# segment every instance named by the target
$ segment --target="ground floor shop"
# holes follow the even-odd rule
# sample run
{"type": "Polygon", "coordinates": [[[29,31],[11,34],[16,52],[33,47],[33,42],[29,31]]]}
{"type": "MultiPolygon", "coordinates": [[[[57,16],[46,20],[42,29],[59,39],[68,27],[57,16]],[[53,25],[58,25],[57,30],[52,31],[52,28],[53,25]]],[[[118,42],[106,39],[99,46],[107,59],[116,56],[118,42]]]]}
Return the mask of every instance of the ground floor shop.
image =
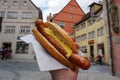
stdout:
{"type": "Polygon", "coordinates": [[[81,45],[81,50],[85,53],[86,57],[93,63],[96,63],[98,59],[98,57],[99,55],[102,59],[102,63],[107,63],[108,65],[110,61],[110,57],[109,46],[108,40],[101,39],[100,41],[96,39],[97,40],[92,40],[81,42],[79,42],[80,47],[81,45]]]}
{"type": "Polygon", "coordinates": [[[9,58],[20,59],[34,59],[35,57],[34,51],[31,43],[29,44],[26,43],[21,40],[17,37],[11,38],[4,37],[0,39],[0,49],[2,50],[6,49],[6,50],[10,49],[11,51],[10,56],[9,54],[9,58]]]}

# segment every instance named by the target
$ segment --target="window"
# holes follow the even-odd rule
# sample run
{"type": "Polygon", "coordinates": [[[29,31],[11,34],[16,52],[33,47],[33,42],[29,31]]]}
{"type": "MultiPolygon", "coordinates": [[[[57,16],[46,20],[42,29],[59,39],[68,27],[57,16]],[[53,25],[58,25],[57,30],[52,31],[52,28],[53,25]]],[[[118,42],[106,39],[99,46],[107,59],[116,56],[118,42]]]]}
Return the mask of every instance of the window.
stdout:
{"type": "Polygon", "coordinates": [[[31,19],[32,17],[32,12],[23,12],[21,17],[23,18],[21,19],[31,19]]]}
{"type": "Polygon", "coordinates": [[[103,12],[100,14],[100,18],[103,18],[104,17],[104,13],[103,12]]]}
{"type": "Polygon", "coordinates": [[[76,42],[79,42],[80,41],[80,37],[79,35],[76,39],[76,42]]]}
{"type": "Polygon", "coordinates": [[[81,24],[81,27],[82,29],[86,27],[85,22],[81,24]]]}
{"type": "Polygon", "coordinates": [[[29,47],[28,49],[29,46],[30,45],[24,42],[20,41],[16,43],[16,53],[19,54],[28,54],[28,51],[29,47]]]}
{"type": "Polygon", "coordinates": [[[62,22],[58,22],[58,25],[61,27],[65,27],[65,24],[62,22]]]}
{"type": "Polygon", "coordinates": [[[79,26],[75,29],[78,31],[81,30],[81,26],[79,26]]]}
{"type": "Polygon", "coordinates": [[[81,35],[81,41],[83,41],[87,39],[87,35],[86,34],[82,34],[84,35],[81,35]]]}
{"type": "Polygon", "coordinates": [[[86,40],[87,39],[87,35],[85,34],[78,36],[76,39],[77,42],[86,40]]]}
{"type": "Polygon", "coordinates": [[[82,45],[81,50],[83,53],[87,53],[87,46],[83,46],[82,45]]]}
{"type": "Polygon", "coordinates": [[[89,34],[89,39],[91,39],[95,37],[95,31],[91,31],[93,32],[89,32],[89,33],[88,36],[89,34]]]}
{"type": "Polygon", "coordinates": [[[70,18],[73,19],[74,17],[73,13],[72,15],[71,13],[70,18]]]}
{"type": "Polygon", "coordinates": [[[4,0],[3,3],[3,5],[7,5],[7,0],[4,0]]]}
{"type": "Polygon", "coordinates": [[[88,26],[92,25],[93,24],[95,20],[91,19],[89,19],[88,22],[88,26]]]}
{"type": "Polygon", "coordinates": [[[98,29],[97,32],[97,36],[99,37],[103,35],[103,27],[102,27],[98,29]]]}
{"type": "Polygon", "coordinates": [[[79,24],[81,25],[77,27],[77,31],[82,29],[86,27],[85,22],[81,24],[79,24]]]}
{"type": "Polygon", "coordinates": [[[15,26],[6,26],[4,32],[5,33],[15,33],[15,26]]]}
{"type": "Polygon", "coordinates": [[[72,6],[70,6],[70,10],[73,10],[75,8],[72,6]]]}
{"type": "Polygon", "coordinates": [[[11,5],[16,6],[18,5],[18,2],[17,1],[13,1],[13,4],[11,5]]]}
{"type": "Polygon", "coordinates": [[[26,33],[26,34],[30,33],[30,27],[28,26],[21,26],[20,29],[20,33],[26,33]]]}
{"type": "Polygon", "coordinates": [[[9,19],[17,19],[18,15],[18,13],[16,12],[8,12],[7,17],[9,19]]]}
{"type": "Polygon", "coordinates": [[[75,33],[71,33],[71,35],[70,33],[71,37],[75,38],[75,33]]]}
{"type": "Polygon", "coordinates": [[[2,11],[0,11],[0,17],[4,18],[2,17],[4,17],[4,12],[2,11]]]}
{"type": "Polygon", "coordinates": [[[26,6],[27,5],[27,1],[23,1],[23,6],[26,6]]]}

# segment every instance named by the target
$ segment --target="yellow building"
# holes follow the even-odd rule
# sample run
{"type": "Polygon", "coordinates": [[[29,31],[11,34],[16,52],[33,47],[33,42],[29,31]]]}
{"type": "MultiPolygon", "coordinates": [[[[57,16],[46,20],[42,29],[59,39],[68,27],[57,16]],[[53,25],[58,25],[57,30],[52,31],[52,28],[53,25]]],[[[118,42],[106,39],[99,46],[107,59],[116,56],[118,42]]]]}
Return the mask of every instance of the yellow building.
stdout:
{"type": "Polygon", "coordinates": [[[90,7],[90,12],[89,12],[86,14],[84,16],[78,23],[76,23],[74,27],[76,31],[75,32],[75,36],[76,40],[81,47],[81,49],[85,54],[87,58],[91,60],[91,62],[95,62],[96,61],[96,57],[98,56],[99,53],[102,57],[103,55],[103,62],[108,63],[110,59],[109,48],[109,42],[108,33],[107,29],[105,25],[106,25],[105,21],[105,17],[104,13],[105,13],[101,4],[96,3],[92,3],[89,7],[90,7]]]}

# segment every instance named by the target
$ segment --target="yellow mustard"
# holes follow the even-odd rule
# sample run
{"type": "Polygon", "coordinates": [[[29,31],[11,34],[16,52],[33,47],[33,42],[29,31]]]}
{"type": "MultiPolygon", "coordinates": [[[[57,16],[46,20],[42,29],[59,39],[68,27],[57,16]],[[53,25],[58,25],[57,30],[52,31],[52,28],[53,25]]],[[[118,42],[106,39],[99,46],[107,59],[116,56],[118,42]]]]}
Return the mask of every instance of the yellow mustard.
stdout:
{"type": "Polygon", "coordinates": [[[70,48],[65,44],[64,43],[63,41],[62,41],[56,36],[55,35],[53,31],[54,30],[52,30],[49,28],[45,28],[44,30],[47,34],[53,38],[58,42],[59,42],[60,46],[61,44],[62,46],[67,52],[66,57],[69,58],[71,56],[72,52],[71,48],[70,48]]]}

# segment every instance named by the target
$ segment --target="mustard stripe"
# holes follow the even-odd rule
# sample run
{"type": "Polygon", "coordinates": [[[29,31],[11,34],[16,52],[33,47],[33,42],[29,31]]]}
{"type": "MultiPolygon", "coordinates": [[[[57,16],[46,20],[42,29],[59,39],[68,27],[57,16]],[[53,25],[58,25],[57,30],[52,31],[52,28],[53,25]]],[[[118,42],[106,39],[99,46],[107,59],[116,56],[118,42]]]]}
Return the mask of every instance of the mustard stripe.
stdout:
{"type": "Polygon", "coordinates": [[[65,54],[66,58],[69,58],[71,56],[72,52],[71,48],[69,48],[65,43],[64,45],[64,41],[63,43],[57,36],[55,36],[54,32],[50,29],[49,28],[45,28],[44,30],[47,34],[53,38],[58,42],[59,42],[60,46],[61,44],[62,46],[67,52],[66,56],[65,54]]]}

